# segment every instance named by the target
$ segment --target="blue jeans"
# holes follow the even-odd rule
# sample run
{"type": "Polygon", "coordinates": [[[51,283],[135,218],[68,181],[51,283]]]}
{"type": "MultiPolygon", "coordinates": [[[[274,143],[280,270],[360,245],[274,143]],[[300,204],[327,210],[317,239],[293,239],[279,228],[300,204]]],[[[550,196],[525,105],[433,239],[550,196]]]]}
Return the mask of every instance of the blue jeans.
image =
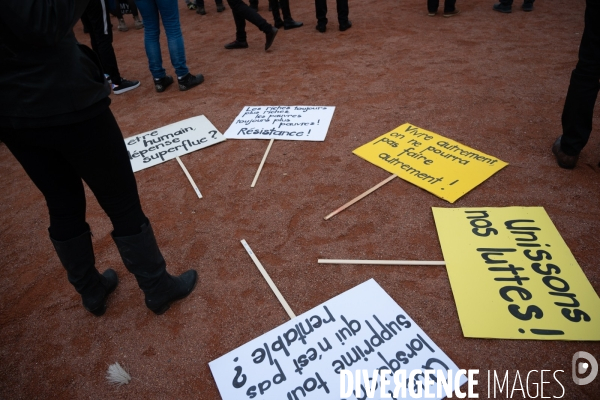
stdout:
{"type": "Polygon", "coordinates": [[[186,76],[190,71],[186,65],[186,59],[183,38],[180,26],[178,3],[177,0],[135,0],[137,6],[144,22],[144,38],[145,48],[149,63],[149,68],[153,78],[158,79],[166,76],[166,72],[162,65],[162,58],[159,40],[160,34],[160,30],[159,19],[162,19],[163,26],[167,37],[167,41],[171,62],[178,77],[186,76]]]}

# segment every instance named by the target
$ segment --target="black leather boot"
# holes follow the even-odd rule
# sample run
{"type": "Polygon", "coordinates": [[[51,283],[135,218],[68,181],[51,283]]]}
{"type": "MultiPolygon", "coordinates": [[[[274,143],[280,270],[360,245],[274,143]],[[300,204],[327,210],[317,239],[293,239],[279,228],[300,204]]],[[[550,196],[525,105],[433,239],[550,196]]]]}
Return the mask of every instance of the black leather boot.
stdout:
{"type": "Polygon", "coordinates": [[[51,238],[50,239],[63,266],[66,269],[69,282],[73,285],[77,292],[81,295],[83,304],[86,310],[97,316],[102,316],[105,312],[107,307],[106,302],[108,295],[114,291],[118,283],[118,277],[114,270],[108,269],[101,275],[95,267],[95,258],[92,245],[91,236],[91,232],[87,231],[79,236],[65,241],[58,241],[51,238]]]}
{"type": "Polygon", "coordinates": [[[169,309],[171,303],[184,298],[190,294],[196,285],[197,275],[196,270],[190,270],[177,277],[169,274],[166,270],[166,263],[158,247],[151,225],[147,222],[141,226],[142,230],[139,234],[122,237],[112,236],[126,268],[135,275],[139,286],[145,294],[145,302],[147,307],[159,316],[169,309]]]}

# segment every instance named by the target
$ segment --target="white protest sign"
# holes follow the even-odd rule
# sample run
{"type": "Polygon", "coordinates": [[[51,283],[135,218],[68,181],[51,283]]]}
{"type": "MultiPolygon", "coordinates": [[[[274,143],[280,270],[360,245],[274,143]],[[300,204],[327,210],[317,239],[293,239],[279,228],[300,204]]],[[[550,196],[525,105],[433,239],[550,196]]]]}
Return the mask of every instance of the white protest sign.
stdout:
{"type": "Polygon", "coordinates": [[[456,365],[375,281],[371,279],[295,318],[209,363],[212,372],[223,400],[258,399],[307,400],[385,398],[430,398],[441,399],[446,396],[445,388],[437,398],[437,381],[448,382],[450,393],[468,380],[456,365]],[[380,376],[372,374],[374,370],[388,370],[383,381],[380,376]],[[396,385],[393,376],[398,376],[396,385]]]}
{"type": "Polygon", "coordinates": [[[226,140],[224,136],[215,128],[205,116],[201,115],[184,120],[150,131],[124,139],[132,166],[134,172],[156,165],[194,151],[201,149],[226,140]]]}
{"type": "Polygon", "coordinates": [[[267,139],[313,141],[324,141],[334,112],[335,107],[321,106],[245,106],[224,134],[227,139],[267,139]]]}

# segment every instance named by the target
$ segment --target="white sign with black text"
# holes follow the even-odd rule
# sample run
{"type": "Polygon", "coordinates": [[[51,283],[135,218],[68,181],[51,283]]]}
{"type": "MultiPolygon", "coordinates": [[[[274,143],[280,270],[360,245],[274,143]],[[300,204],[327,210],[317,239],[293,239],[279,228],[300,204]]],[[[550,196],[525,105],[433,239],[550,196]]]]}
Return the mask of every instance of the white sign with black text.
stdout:
{"type": "Polygon", "coordinates": [[[267,139],[309,141],[324,141],[334,112],[335,107],[327,106],[245,106],[224,134],[227,139],[267,139]]]}
{"type": "Polygon", "coordinates": [[[225,137],[219,132],[205,116],[201,115],[184,120],[147,132],[124,139],[132,166],[134,172],[156,165],[194,151],[225,141],[225,137]]]}
{"type": "Polygon", "coordinates": [[[438,347],[408,315],[375,281],[371,279],[347,291],[209,363],[212,372],[223,400],[239,400],[244,399],[273,400],[374,399],[421,398],[425,392],[435,394],[429,398],[441,399],[446,395],[436,396],[438,381],[447,381],[455,390],[467,381],[462,370],[438,347]]]}

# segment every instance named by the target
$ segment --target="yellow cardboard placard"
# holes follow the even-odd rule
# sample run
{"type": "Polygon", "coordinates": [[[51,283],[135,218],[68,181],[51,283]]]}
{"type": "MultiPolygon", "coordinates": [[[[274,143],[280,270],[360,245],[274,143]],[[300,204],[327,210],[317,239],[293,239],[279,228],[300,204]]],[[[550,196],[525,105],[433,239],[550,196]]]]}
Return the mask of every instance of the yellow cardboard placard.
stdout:
{"type": "Polygon", "coordinates": [[[433,213],[464,337],[551,340],[600,340],[600,299],[547,214],[542,207],[509,207],[503,208],[482,207],[478,208],[433,208],[433,213]]]}
{"type": "Polygon", "coordinates": [[[406,122],[397,128],[354,150],[354,154],[416,185],[453,204],[458,199],[508,164],[500,160],[437,134],[417,127],[406,122]]]}

